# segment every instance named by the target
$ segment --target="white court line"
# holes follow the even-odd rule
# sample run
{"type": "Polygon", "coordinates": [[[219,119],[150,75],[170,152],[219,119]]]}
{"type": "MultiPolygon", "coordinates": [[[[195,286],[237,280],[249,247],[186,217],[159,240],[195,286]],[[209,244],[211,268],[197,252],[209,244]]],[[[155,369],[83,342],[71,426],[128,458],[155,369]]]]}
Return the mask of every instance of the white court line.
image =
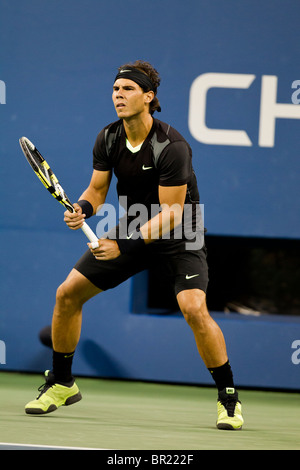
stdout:
{"type": "Polygon", "coordinates": [[[45,449],[51,449],[56,450],[54,449],[67,450],[112,450],[110,449],[95,448],[81,447],[60,446],[42,445],[30,444],[14,443],[10,443],[0,442],[0,449],[1,451],[1,447],[13,447],[13,448],[17,447],[22,448],[45,449]]]}

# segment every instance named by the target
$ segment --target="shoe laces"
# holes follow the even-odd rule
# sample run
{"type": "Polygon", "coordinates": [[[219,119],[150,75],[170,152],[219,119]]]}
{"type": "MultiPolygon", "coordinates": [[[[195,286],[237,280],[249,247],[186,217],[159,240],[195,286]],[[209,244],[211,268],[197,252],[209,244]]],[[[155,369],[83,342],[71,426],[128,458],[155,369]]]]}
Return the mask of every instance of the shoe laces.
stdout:
{"type": "Polygon", "coordinates": [[[235,407],[237,402],[238,401],[232,398],[228,398],[227,400],[222,402],[223,405],[227,411],[228,416],[230,417],[234,417],[235,407]]]}
{"type": "Polygon", "coordinates": [[[47,383],[45,383],[41,385],[38,389],[38,390],[40,393],[37,397],[36,399],[39,399],[48,389],[52,387],[53,386],[47,383]]]}
{"type": "Polygon", "coordinates": [[[222,391],[219,395],[219,400],[226,410],[229,417],[234,417],[235,409],[236,405],[239,400],[236,392],[231,394],[227,393],[223,393],[226,391],[222,391]]]}
{"type": "Polygon", "coordinates": [[[50,388],[54,385],[54,383],[50,374],[51,374],[50,371],[46,371],[45,374],[46,382],[39,387],[38,390],[40,393],[37,397],[36,399],[38,399],[50,388]]]}

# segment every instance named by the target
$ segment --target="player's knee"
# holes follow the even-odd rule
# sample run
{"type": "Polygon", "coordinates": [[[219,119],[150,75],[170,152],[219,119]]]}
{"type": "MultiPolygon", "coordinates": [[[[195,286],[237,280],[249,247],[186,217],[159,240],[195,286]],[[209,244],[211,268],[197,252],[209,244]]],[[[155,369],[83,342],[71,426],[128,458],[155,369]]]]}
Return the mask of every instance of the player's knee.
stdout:
{"type": "Polygon", "coordinates": [[[199,310],[200,309],[193,305],[185,305],[183,309],[182,307],[182,312],[187,323],[192,327],[201,321],[201,314],[199,310]]]}
{"type": "Polygon", "coordinates": [[[200,326],[204,321],[208,313],[206,305],[206,297],[204,293],[196,296],[191,295],[187,295],[181,300],[180,307],[184,317],[188,324],[192,327],[196,325],[200,326]]]}
{"type": "Polygon", "coordinates": [[[56,305],[60,307],[60,309],[71,311],[70,307],[79,305],[81,303],[78,297],[78,295],[76,295],[76,291],[69,282],[65,281],[57,288],[56,295],[56,305]]]}
{"type": "Polygon", "coordinates": [[[56,295],[56,305],[60,307],[64,306],[70,302],[70,296],[67,289],[66,288],[65,283],[63,283],[57,288],[56,295]]]}

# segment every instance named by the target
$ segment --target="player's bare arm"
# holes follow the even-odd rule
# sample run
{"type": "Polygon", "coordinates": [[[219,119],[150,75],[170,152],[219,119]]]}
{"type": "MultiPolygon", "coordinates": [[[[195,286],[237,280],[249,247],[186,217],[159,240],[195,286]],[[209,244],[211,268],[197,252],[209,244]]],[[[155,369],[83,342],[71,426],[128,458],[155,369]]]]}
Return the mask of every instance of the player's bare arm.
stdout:
{"type": "Polygon", "coordinates": [[[169,186],[158,186],[160,206],[162,207],[162,211],[141,227],[140,231],[146,244],[150,243],[168,233],[178,225],[181,223],[184,203],[186,196],[187,185],[186,185],[167,187],[169,186]]]}
{"type": "MultiPolygon", "coordinates": [[[[110,185],[111,177],[111,171],[100,171],[94,170],[92,176],[90,183],[88,187],[80,197],[79,200],[85,200],[89,202],[93,208],[93,214],[95,214],[100,206],[104,204],[108,190],[110,185]]],[[[84,213],[83,215],[82,208],[75,202],[74,207],[76,212],[74,213],[67,211],[64,214],[64,220],[70,229],[75,230],[81,228],[86,217],[84,213]]]]}

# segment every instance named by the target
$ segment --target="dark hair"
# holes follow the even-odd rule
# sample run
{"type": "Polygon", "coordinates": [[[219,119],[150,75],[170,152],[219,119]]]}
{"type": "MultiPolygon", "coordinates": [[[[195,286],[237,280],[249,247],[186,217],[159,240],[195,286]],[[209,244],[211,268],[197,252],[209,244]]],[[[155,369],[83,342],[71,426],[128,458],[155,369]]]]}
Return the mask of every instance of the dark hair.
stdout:
{"type": "MultiPolygon", "coordinates": [[[[119,71],[124,68],[128,67],[132,67],[136,68],[144,73],[149,77],[153,84],[155,88],[155,95],[149,106],[149,111],[151,115],[156,111],[160,112],[161,110],[160,104],[158,99],[156,95],[157,93],[157,89],[160,84],[160,78],[159,74],[155,68],[148,62],[140,60],[137,60],[133,63],[128,63],[123,65],[118,69],[119,71]]],[[[144,90],[149,92],[150,90],[144,90]]]]}

